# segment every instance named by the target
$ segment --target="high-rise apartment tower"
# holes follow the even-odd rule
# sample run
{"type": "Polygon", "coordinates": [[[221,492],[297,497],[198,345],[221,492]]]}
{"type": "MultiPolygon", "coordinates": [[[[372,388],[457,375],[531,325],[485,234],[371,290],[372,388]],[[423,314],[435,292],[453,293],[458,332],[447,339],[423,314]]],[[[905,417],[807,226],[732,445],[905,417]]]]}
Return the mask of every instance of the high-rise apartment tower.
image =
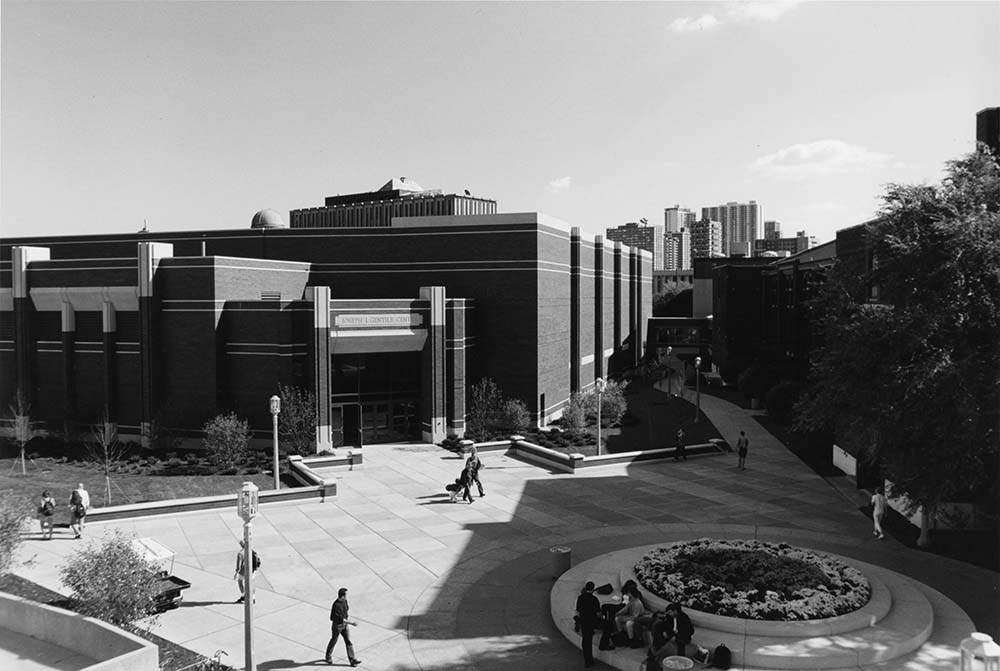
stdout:
{"type": "Polygon", "coordinates": [[[758,237],[758,231],[762,222],[761,207],[754,199],[746,203],[730,202],[718,206],[702,208],[702,218],[720,222],[722,226],[722,251],[724,255],[730,255],[730,247],[732,242],[747,242],[752,250],[753,243],[758,237]]]}

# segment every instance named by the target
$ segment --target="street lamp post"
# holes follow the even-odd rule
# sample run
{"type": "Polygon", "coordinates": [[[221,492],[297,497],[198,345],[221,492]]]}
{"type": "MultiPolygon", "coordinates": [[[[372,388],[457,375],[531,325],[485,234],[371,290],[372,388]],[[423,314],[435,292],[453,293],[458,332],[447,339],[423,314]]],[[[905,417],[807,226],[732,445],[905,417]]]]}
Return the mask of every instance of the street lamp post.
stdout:
{"type": "Polygon", "coordinates": [[[253,659],[253,613],[254,597],[252,536],[251,531],[252,519],[256,516],[258,509],[258,487],[251,482],[244,482],[241,490],[238,495],[238,514],[243,520],[244,539],[243,576],[245,591],[244,597],[245,637],[245,658],[244,671],[256,671],[253,659]]]}
{"type": "Polygon", "coordinates": [[[597,394],[597,398],[598,402],[597,407],[597,454],[599,457],[602,453],[601,421],[602,417],[602,396],[606,388],[606,381],[602,378],[597,378],[595,381],[595,387],[597,394]]]}
{"type": "Polygon", "coordinates": [[[672,391],[671,387],[672,383],[671,379],[672,377],[672,368],[670,365],[670,358],[672,351],[672,347],[669,345],[666,349],[667,366],[666,369],[668,385],[668,397],[671,395],[672,391]]]}
{"type": "Polygon", "coordinates": [[[696,411],[694,421],[696,424],[699,420],[700,410],[700,369],[702,358],[699,356],[695,358],[696,395],[696,411]]]}
{"type": "Polygon", "coordinates": [[[270,399],[270,412],[272,416],[273,455],[274,490],[280,489],[279,468],[278,424],[278,418],[281,411],[280,397],[274,394],[270,399]]]}

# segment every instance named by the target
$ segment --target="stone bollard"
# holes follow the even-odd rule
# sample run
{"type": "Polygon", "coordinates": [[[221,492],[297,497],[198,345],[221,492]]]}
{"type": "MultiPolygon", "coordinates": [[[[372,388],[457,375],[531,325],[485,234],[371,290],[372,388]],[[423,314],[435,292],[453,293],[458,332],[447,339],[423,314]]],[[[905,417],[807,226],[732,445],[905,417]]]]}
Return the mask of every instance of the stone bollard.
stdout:
{"type": "Polygon", "coordinates": [[[571,548],[566,546],[552,546],[550,550],[552,561],[552,572],[553,578],[558,578],[570,568],[571,564],[571,548]]]}
{"type": "Polygon", "coordinates": [[[465,455],[470,453],[471,449],[474,445],[474,441],[467,439],[463,439],[459,441],[460,447],[460,454],[465,455]]]}

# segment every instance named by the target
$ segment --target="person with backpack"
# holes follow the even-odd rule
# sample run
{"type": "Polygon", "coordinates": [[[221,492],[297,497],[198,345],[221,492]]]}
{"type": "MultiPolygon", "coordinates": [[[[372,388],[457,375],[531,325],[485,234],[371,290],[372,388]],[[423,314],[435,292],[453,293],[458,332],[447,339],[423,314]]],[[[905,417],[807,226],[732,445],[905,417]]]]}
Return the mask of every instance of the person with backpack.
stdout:
{"type": "Polygon", "coordinates": [[[738,455],[738,468],[741,470],[745,470],[745,464],[748,451],[749,440],[744,431],[740,431],[740,436],[737,441],[738,455]]]}
{"type": "MultiPolygon", "coordinates": [[[[236,603],[244,603],[247,588],[253,585],[246,585],[245,566],[245,540],[239,540],[240,548],[237,554],[236,563],[235,575],[241,596],[237,599],[236,603]]],[[[251,581],[259,568],[261,563],[257,553],[254,549],[252,552],[251,581]]],[[[255,595],[253,599],[255,603],[255,595]]]]}
{"type": "Polygon", "coordinates": [[[55,501],[48,490],[42,492],[38,508],[38,514],[41,530],[42,538],[46,540],[51,540],[53,536],[53,529],[54,511],[56,506],[55,501]]]}
{"type": "Polygon", "coordinates": [[[588,581],[577,599],[575,620],[582,638],[581,645],[586,669],[594,666],[593,647],[593,639],[595,631],[601,624],[601,605],[598,599],[594,594],[595,585],[593,581],[588,581]]]}
{"type": "Polygon", "coordinates": [[[75,534],[74,539],[80,539],[85,525],[85,517],[90,506],[90,499],[89,494],[85,488],[83,483],[79,483],[77,488],[73,490],[70,499],[70,527],[75,534]]]}

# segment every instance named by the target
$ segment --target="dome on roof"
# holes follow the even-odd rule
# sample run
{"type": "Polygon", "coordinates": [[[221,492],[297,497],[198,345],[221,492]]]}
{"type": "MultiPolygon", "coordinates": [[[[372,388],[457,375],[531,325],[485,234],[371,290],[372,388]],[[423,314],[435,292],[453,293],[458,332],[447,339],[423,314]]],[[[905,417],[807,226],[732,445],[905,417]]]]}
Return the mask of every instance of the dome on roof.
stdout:
{"type": "Polygon", "coordinates": [[[252,219],[251,226],[252,229],[263,229],[286,228],[280,214],[272,209],[263,209],[255,214],[252,219]]]}
{"type": "Polygon", "coordinates": [[[769,250],[764,252],[759,256],[763,257],[774,258],[781,256],[775,251],[773,251],[769,250]]]}

